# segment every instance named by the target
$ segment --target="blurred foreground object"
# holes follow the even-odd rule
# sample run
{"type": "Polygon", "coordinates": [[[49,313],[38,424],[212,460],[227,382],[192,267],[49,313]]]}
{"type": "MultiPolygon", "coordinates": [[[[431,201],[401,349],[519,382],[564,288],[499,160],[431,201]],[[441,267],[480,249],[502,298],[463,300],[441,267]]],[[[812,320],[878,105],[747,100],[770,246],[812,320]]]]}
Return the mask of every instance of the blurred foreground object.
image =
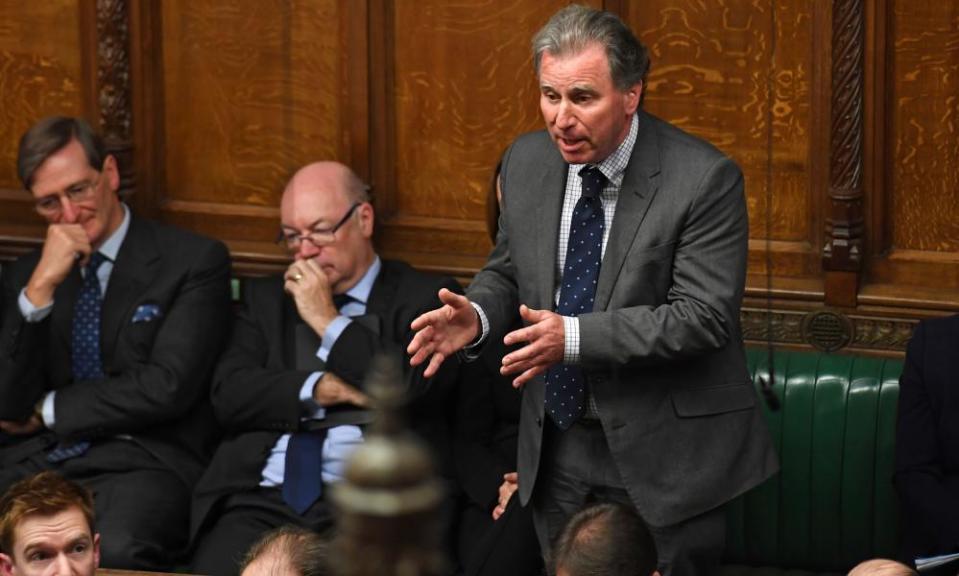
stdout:
{"type": "Polygon", "coordinates": [[[374,362],[368,387],[376,415],[364,441],[347,463],[344,481],[336,485],[332,495],[337,515],[338,529],[334,544],[335,572],[340,576],[430,576],[444,574],[447,564],[441,549],[441,526],[439,509],[445,490],[435,474],[433,462],[425,445],[408,430],[401,414],[406,402],[399,357],[380,355],[374,362]]]}

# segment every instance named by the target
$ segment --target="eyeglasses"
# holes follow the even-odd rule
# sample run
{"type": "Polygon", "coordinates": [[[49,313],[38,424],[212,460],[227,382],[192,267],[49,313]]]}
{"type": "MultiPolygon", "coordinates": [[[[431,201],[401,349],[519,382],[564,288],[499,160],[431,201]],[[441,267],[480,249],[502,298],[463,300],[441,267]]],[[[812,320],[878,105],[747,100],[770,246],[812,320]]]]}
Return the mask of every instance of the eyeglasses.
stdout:
{"type": "Polygon", "coordinates": [[[332,228],[326,229],[313,229],[308,234],[292,233],[288,233],[282,230],[280,231],[276,241],[278,243],[284,243],[290,250],[297,250],[303,241],[308,241],[316,247],[322,247],[330,245],[335,242],[335,234],[346,223],[356,210],[363,203],[355,202],[346,213],[332,228]]]}
{"type": "Polygon", "coordinates": [[[40,198],[35,201],[35,210],[40,214],[44,216],[54,216],[58,214],[62,211],[62,202],[61,197],[65,197],[69,200],[71,204],[87,202],[93,198],[95,190],[99,183],[100,179],[99,177],[91,182],[83,182],[75,184],[63,191],[40,198]]]}

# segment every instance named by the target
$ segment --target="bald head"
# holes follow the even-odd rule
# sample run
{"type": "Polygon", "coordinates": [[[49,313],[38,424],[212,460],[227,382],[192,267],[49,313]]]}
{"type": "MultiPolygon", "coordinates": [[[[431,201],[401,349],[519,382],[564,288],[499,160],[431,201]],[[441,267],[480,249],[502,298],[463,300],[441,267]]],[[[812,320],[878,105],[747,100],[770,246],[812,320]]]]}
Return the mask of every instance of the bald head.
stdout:
{"type": "Polygon", "coordinates": [[[292,197],[304,195],[341,195],[348,204],[369,202],[368,188],[350,168],[340,163],[331,161],[310,163],[297,171],[286,186],[283,196],[283,202],[287,202],[287,197],[292,197]]]}
{"type": "Polygon", "coordinates": [[[285,190],[281,202],[281,227],[284,237],[304,239],[287,243],[294,258],[298,260],[311,260],[318,264],[326,275],[334,294],[342,294],[354,286],[361,279],[376,258],[372,241],[374,212],[368,196],[368,187],[346,166],[336,162],[316,162],[303,167],[292,177],[285,190]]]}

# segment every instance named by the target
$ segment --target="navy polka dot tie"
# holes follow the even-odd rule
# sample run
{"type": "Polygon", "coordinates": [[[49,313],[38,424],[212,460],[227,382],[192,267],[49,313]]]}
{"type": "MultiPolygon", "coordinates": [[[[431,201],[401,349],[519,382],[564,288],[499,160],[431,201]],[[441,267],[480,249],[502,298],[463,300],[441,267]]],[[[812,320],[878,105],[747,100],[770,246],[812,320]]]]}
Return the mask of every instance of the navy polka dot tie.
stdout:
{"type": "MultiPolygon", "coordinates": [[[[100,352],[100,323],[102,299],[100,284],[97,272],[100,266],[108,258],[99,252],[94,252],[85,267],[83,282],[74,307],[72,341],[72,364],[74,381],[78,381],[103,378],[102,362],[100,352]]],[[[47,454],[46,458],[49,462],[56,463],[83,455],[90,447],[90,441],[80,440],[70,443],[61,443],[53,450],[47,454]]]]}
{"type": "MultiPolygon", "coordinates": [[[[571,223],[559,302],[555,311],[564,316],[575,316],[592,311],[601,261],[604,219],[600,195],[607,181],[597,167],[586,166],[578,173],[582,180],[582,195],[575,205],[571,223]]],[[[545,410],[559,428],[565,430],[582,415],[584,407],[585,378],[580,366],[562,365],[552,366],[546,373],[545,410]]]]}
{"type": "Polygon", "coordinates": [[[102,299],[99,280],[96,273],[100,266],[107,258],[100,253],[94,252],[85,268],[83,283],[74,308],[72,342],[72,362],[74,381],[103,378],[102,363],[100,352],[100,323],[102,299]]]}

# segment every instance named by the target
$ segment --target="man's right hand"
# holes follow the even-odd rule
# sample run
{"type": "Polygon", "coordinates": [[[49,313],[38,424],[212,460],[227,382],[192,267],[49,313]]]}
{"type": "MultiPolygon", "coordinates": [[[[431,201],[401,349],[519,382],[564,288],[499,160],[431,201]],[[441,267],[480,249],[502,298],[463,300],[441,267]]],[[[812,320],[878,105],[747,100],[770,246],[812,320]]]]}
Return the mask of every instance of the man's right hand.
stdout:
{"type": "Polygon", "coordinates": [[[83,227],[79,224],[50,224],[48,228],[40,260],[37,265],[25,289],[26,296],[35,307],[42,308],[52,301],[55,289],[62,283],[78,260],[85,264],[92,252],[92,248],[83,227]]]}
{"type": "Polygon", "coordinates": [[[492,516],[494,521],[499,519],[505,512],[510,500],[518,488],[518,472],[511,472],[504,475],[504,480],[499,488],[497,504],[492,511],[492,516]]]}
{"type": "Polygon", "coordinates": [[[327,407],[342,404],[351,404],[364,408],[369,406],[369,397],[331,372],[325,372],[321,378],[314,384],[313,393],[313,400],[322,407],[327,407]]]}
{"type": "Polygon", "coordinates": [[[421,315],[411,323],[411,327],[416,333],[407,349],[407,353],[413,355],[409,363],[416,367],[429,358],[429,363],[423,373],[426,378],[433,377],[445,359],[478,338],[481,332],[481,324],[477,313],[467,298],[444,288],[439,291],[439,299],[444,305],[437,309],[421,315]]]}

